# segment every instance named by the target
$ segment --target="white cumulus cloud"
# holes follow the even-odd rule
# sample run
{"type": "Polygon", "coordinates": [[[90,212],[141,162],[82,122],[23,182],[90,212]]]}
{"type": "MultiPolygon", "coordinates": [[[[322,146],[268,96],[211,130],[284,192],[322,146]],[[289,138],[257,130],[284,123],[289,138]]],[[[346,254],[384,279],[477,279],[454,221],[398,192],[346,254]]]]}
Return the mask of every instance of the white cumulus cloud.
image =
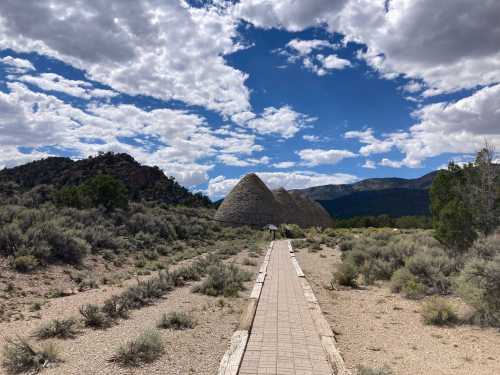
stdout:
{"type": "Polygon", "coordinates": [[[357,156],[356,154],[352,152],[347,150],[325,149],[302,149],[304,150],[297,151],[297,153],[301,159],[306,163],[304,164],[311,166],[315,166],[323,164],[332,165],[337,163],[341,161],[346,158],[349,158],[357,156]]]}
{"type": "Polygon", "coordinates": [[[228,65],[223,57],[243,47],[238,43],[237,20],[223,8],[214,6],[191,7],[181,0],[164,1],[160,2],[155,0],[133,1],[111,0],[105,2],[93,0],[83,2],[75,0],[54,0],[49,2],[34,0],[5,0],[0,2],[0,48],[23,52],[35,52],[53,57],[84,70],[91,79],[106,84],[115,90],[133,95],[146,95],[165,100],[176,99],[192,105],[199,105],[226,115],[242,112],[249,109],[249,92],[245,84],[246,74],[228,65]]]}
{"type": "Polygon", "coordinates": [[[32,70],[36,70],[32,63],[28,60],[19,58],[15,58],[11,56],[5,56],[7,57],[0,58],[0,63],[2,63],[8,66],[7,71],[8,73],[15,74],[22,74],[32,70]]]}
{"type": "Polygon", "coordinates": [[[283,138],[291,138],[301,129],[308,124],[317,120],[316,118],[297,112],[288,106],[278,108],[272,107],[266,107],[261,115],[246,122],[246,125],[260,134],[277,134],[283,138]]]}

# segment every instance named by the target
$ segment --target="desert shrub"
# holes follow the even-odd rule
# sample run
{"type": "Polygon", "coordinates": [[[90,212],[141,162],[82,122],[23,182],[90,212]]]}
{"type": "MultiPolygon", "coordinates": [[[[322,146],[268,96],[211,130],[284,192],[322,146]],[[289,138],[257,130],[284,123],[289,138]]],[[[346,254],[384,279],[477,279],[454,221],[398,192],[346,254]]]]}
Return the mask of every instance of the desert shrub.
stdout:
{"type": "Polygon", "coordinates": [[[364,283],[369,285],[374,283],[377,280],[385,280],[389,279],[392,275],[394,271],[393,265],[388,261],[381,259],[376,258],[372,259],[366,260],[359,268],[359,271],[363,276],[364,283]]]}
{"type": "Polygon", "coordinates": [[[135,264],[134,262],[135,267],[140,268],[144,268],[146,266],[147,262],[147,261],[143,254],[141,254],[137,256],[136,259],[135,264]]]}
{"type": "Polygon", "coordinates": [[[181,267],[171,273],[172,278],[175,286],[180,286],[184,285],[188,281],[197,281],[201,280],[201,278],[204,272],[195,264],[181,267]]]}
{"type": "Polygon", "coordinates": [[[455,265],[442,249],[436,248],[424,248],[424,250],[417,253],[408,259],[406,263],[406,266],[411,273],[416,276],[420,283],[425,284],[429,289],[429,293],[439,293],[443,294],[449,291],[451,284],[449,276],[454,272],[455,265]]]}
{"type": "Polygon", "coordinates": [[[333,281],[340,285],[353,287],[357,287],[357,277],[359,273],[358,267],[356,265],[352,260],[344,260],[338,267],[336,271],[334,272],[333,277],[333,281]]]}
{"type": "Polygon", "coordinates": [[[244,264],[242,265],[251,266],[256,266],[257,264],[257,262],[249,258],[244,258],[242,263],[244,264]]]}
{"type": "Polygon", "coordinates": [[[21,248],[24,243],[24,239],[21,231],[19,227],[16,223],[11,223],[0,226],[0,255],[6,256],[15,254],[17,250],[21,248]]]}
{"type": "Polygon", "coordinates": [[[71,319],[55,319],[48,322],[42,325],[34,332],[34,336],[35,336],[39,339],[58,338],[65,339],[70,338],[74,338],[78,332],[76,328],[77,323],[75,319],[69,318],[71,319]]]}
{"type": "Polygon", "coordinates": [[[172,248],[169,246],[165,244],[160,244],[156,246],[155,250],[159,255],[166,256],[170,255],[172,252],[172,248]]]}
{"type": "Polygon", "coordinates": [[[437,241],[433,239],[429,231],[418,231],[396,232],[378,229],[367,229],[356,235],[357,239],[347,239],[348,249],[342,253],[343,260],[349,259],[357,268],[366,284],[371,284],[377,280],[391,280],[393,291],[398,292],[405,290],[407,295],[411,298],[419,298],[426,293],[433,294],[437,293],[444,294],[450,291],[451,281],[458,267],[457,262],[451,259],[437,241]],[[399,272],[400,268],[405,270],[399,272]]]}
{"type": "Polygon", "coordinates": [[[398,270],[394,272],[391,278],[391,291],[394,293],[398,293],[402,292],[402,291],[409,282],[417,282],[417,280],[415,276],[405,267],[398,270]]]}
{"type": "Polygon", "coordinates": [[[340,251],[345,252],[353,249],[354,246],[356,241],[352,239],[342,239],[339,243],[339,247],[340,251]]]}
{"type": "Polygon", "coordinates": [[[78,283],[78,290],[80,291],[84,291],[93,289],[97,289],[99,286],[97,280],[92,277],[87,277],[83,279],[78,283]]]}
{"type": "Polygon", "coordinates": [[[51,256],[55,259],[72,264],[79,264],[90,250],[89,244],[84,240],[78,237],[78,233],[72,230],[66,230],[61,232],[59,236],[53,238],[53,240],[51,256]]]}
{"type": "Polygon", "coordinates": [[[477,257],[483,259],[491,260],[498,254],[500,254],[500,240],[494,236],[485,237],[483,236],[478,239],[472,246],[469,252],[469,257],[477,257]]]}
{"type": "Polygon", "coordinates": [[[232,264],[226,265],[221,262],[219,262],[210,266],[207,271],[208,276],[201,284],[194,287],[192,291],[212,296],[218,296],[223,295],[226,297],[232,297],[237,296],[239,291],[244,290],[244,282],[251,280],[252,274],[243,270],[232,264]]]}
{"type": "Polygon", "coordinates": [[[420,282],[416,280],[410,280],[402,287],[402,292],[406,298],[411,299],[419,299],[424,297],[427,293],[427,287],[423,284],[420,282]]]}
{"type": "Polygon", "coordinates": [[[307,241],[305,240],[292,240],[292,244],[293,248],[298,249],[306,248],[308,245],[307,241]]]}
{"type": "Polygon", "coordinates": [[[145,332],[137,338],[128,342],[123,346],[119,347],[116,353],[111,359],[111,361],[119,363],[120,365],[130,367],[152,362],[161,356],[164,351],[164,346],[162,342],[161,337],[157,332],[149,330],[145,332]]]}
{"type": "Polygon", "coordinates": [[[157,325],[158,328],[180,330],[193,328],[195,324],[192,318],[188,315],[182,312],[171,312],[168,314],[163,314],[159,321],[157,325]]]}
{"type": "Polygon", "coordinates": [[[16,256],[13,261],[13,265],[14,269],[20,272],[29,272],[33,270],[37,267],[39,263],[37,259],[32,255],[23,255],[19,256],[16,256]]]}
{"type": "Polygon", "coordinates": [[[96,329],[103,329],[109,327],[111,324],[111,320],[100,310],[99,306],[92,304],[88,304],[80,307],[79,312],[83,318],[84,326],[89,327],[96,329]]]}
{"type": "Polygon", "coordinates": [[[155,300],[163,296],[174,287],[172,275],[166,272],[159,272],[158,277],[152,278],[145,281],[138,281],[137,285],[128,287],[120,296],[122,303],[126,304],[131,309],[137,309],[150,304],[155,300]]]}
{"type": "Polygon", "coordinates": [[[313,240],[311,243],[310,247],[309,245],[309,251],[312,252],[316,252],[322,250],[321,246],[321,242],[318,240],[313,240]]]}
{"type": "Polygon", "coordinates": [[[372,368],[361,366],[360,365],[357,369],[357,374],[360,375],[393,375],[393,371],[389,368],[388,367],[376,368],[372,368]]]}
{"type": "Polygon", "coordinates": [[[85,229],[83,233],[83,238],[91,245],[93,252],[95,252],[100,249],[116,249],[120,246],[120,242],[115,233],[111,231],[103,225],[96,225],[94,226],[90,226],[85,229]]]}
{"type": "Polygon", "coordinates": [[[290,239],[297,238],[303,238],[305,235],[303,230],[298,225],[294,224],[281,224],[279,230],[281,234],[284,238],[292,238],[290,239]]]}
{"type": "Polygon", "coordinates": [[[63,218],[56,220],[44,221],[30,228],[27,233],[30,243],[35,244],[40,241],[47,244],[50,250],[46,260],[53,261],[59,261],[72,264],[79,264],[84,258],[90,250],[90,245],[80,237],[81,232],[73,229],[64,229],[63,218]]]}
{"type": "Polygon", "coordinates": [[[15,339],[7,339],[3,351],[3,361],[2,363],[8,373],[15,374],[26,372],[36,373],[44,368],[48,364],[60,362],[58,351],[54,344],[50,343],[44,344],[39,348],[32,345],[27,340],[20,338],[15,339]]]}
{"type": "Polygon", "coordinates": [[[129,314],[129,307],[127,299],[116,295],[104,301],[102,308],[102,312],[109,318],[114,320],[120,318],[124,319],[128,318],[129,314]]]}
{"type": "Polygon", "coordinates": [[[464,301],[475,309],[474,321],[480,324],[500,327],[500,254],[490,260],[484,259],[473,259],[467,263],[457,279],[456,286],[457,291],[464,301]]]}
{"type": "Polygon", "coordinates": [[[66,295],[65,291],[61,288],[59,287],[55,287],[57,288],[51,288],[45,295],[45,297],[50,299],[55,298],[60,298],[66,296],[66,295]]]}
{"type": "Polygon", "coordinates": [[[422,316],[425,324],[432,325],[448,325],[456,323],[458,319],[454,309],[452,305],[448,301],[441,297],[433,296],[423,304],[422,311],[422,316]]]}
{"type": "Polygon", "coordinates": [[[148,250],[144,251],[144,255],[146,259],[151,260],[157,260],[159,258],[159,254],[154,249],[152,250],[148,250]]]}

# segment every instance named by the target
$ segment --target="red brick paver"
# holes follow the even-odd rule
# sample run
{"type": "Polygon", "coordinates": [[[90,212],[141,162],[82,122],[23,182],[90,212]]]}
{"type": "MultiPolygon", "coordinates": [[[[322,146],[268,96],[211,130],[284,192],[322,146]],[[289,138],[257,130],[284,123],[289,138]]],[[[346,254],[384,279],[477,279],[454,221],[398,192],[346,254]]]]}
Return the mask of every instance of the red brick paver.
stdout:
{"type": "Polygon", "coordinates": [[[265,281],[260,298],[250,336],[240,369],[239,375],[331,375],[332,371],[320,342],[319,336],[314,325],[299,279],[290,259],[287,241],[276,241],[272,251],[265,281]]]}

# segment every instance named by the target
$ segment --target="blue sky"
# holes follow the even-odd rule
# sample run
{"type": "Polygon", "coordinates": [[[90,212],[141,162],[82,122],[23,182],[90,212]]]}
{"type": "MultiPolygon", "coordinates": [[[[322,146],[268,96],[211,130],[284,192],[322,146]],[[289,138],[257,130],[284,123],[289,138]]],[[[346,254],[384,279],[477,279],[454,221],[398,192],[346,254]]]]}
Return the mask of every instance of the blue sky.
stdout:
{"type": "Polygon", "coordinates": [[[130,3],[113,0],[113,11],[100,1],[90,1],[83,6],[60,0],[51,5],[34,1],[19,2],[7,0],[0,5],[0,167],[10,167],[53,155],[82,158],[104,151],[127,152],[144,164],[157,165],[190,189],[203,191],[215,199],[224,195],[244,173],[256,172],[272,187],[298,188],[333,183],[350,183],[363,178],[392,176],[414,178],[441,167],[451,160],[468,161],[485,140],[500,150],[500,4],[490,0],[479,6],[472,0],[434,2],[427,0],[314,0],[303,2],[288,0],[258,0],[189,2],[148,0],[130,3]]]}

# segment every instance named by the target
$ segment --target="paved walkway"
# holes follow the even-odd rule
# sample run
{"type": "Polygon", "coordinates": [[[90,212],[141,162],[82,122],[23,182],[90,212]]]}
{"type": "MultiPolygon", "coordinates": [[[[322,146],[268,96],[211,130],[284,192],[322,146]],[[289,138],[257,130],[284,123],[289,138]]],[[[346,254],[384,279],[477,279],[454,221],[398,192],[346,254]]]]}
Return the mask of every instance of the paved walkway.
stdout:
{"type": "Polygon", "coordinates": [[[276,241],[272,251],[265,281],[260,298],[253,326],[240,369],[239,375],[261,375],[265,374],[288,375],[331,375],[332,371],[327,361],[326,355],[321,345],[319,336],[314,325],[300,282],[289,256],[287,241],[276,241]]]}

